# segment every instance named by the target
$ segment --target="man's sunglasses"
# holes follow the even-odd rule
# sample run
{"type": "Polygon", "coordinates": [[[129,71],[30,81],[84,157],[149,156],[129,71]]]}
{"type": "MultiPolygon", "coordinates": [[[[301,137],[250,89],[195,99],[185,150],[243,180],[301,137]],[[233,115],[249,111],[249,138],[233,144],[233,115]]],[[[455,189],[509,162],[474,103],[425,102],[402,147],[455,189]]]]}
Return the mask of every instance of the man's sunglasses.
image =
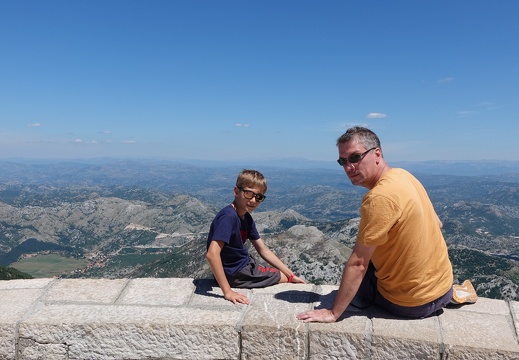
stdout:
{"type": "Polygon", "coordinates": [[[341,167],[347,165],[348,161],[351,164],[355,164],[361,161],[366,154],[372,150],[376,149],[376,147],[374,147],[360,154],[353,154],[346,158],[339,158],[337,161],[341,167]]]}
{"type": "Polygon", "coordinates": [[[245,188],[239,187],[239,191],[240,189],[243,193],[245,198],[247,199],[251,199],[254,197],[257,202],[262,202],[265,200],[266,196],[260,193],[256,193],[252,191],[248,190],[243,189],[245,188]]]}

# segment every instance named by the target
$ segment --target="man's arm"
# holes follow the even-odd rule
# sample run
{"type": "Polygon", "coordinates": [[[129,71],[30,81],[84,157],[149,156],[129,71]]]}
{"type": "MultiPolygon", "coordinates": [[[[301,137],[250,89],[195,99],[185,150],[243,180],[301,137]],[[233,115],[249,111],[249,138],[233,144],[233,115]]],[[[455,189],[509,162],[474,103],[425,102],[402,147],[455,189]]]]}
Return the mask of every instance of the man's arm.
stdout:
{"type": "Polygon", "coordinates": [[[375,246],[369,246],[363,245],[356,243],[353,251],[345,265],[339,288],[333,304],[332,309],[317,309],[304,312],[297,315],[297,318],[306,322],[335,322],[344,312],[356,294],[360,286],[368,268],[370,260],[376,248],[375,246]]]}
{"type": "Polygon", "coordinates": [[[223,241],[212,240],[210,245],[206,254],[206,258],[209,263],[215,278],[219,285],[224,295],[224,298],[234,303],[234,304],[238,303],[249,304],[249,300],[248,300],[246,295],[232,290],[226,277],[224,271],[223,266],[220,255],[222,249],[224,245],[223,241]]]}
{"type": "Polygon", "coordinates": [[[272,266],[276,268],[283,274],[281,282],[287,282],[290,277],[292,283],[305,283],[305,281],[297,276],[276,256],[265,244],[261,238],[251,242],[260,256],[268,263],[272,266]]]}

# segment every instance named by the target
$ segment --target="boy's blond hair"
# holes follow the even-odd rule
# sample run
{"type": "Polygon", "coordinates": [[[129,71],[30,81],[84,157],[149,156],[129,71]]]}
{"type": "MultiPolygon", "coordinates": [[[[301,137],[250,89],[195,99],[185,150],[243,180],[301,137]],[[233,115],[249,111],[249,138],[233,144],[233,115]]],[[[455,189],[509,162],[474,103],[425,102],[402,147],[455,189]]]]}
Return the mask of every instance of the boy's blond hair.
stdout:
{"type": "Polygon", "coordinates": [[[237,178],[236,185],[238,188],[251,187],[260,187],[263,194],[267,192],[267,183],[266,179],[263,174],[255,170],[245,169],[239,173],[237,178]]]}

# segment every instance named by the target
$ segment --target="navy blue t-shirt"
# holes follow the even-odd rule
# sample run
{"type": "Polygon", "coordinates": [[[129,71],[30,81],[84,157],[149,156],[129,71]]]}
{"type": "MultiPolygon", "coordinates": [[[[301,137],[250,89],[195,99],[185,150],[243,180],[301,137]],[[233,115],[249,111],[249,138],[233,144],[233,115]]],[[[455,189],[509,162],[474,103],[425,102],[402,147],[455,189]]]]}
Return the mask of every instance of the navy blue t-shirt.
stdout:
{"type": "Polygon", "coordinates": [[[216,215],[211,224],[207,242],[208,249],[212,240],[219,240],[225,243],[221,251],[221,258],[225,274],[231,278],[249,262],[249,254],[248,250],[244,245],[247,239],[256,240],[260,238],[254,221],[250,213],[246,212],[243,219],[241,219],[231,204],[225,207],[216,215]]]}

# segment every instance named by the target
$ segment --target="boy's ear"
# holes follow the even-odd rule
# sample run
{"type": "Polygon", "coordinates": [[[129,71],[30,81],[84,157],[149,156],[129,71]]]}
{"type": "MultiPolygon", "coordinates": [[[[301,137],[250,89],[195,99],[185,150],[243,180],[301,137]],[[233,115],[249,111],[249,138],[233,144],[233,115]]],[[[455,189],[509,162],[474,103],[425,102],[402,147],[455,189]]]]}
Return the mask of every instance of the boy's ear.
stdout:
{"type": "Polygon", "coordinates": [[[234,196],[237,197],[239,193],[240,190],[239,189],[236,185],[234,188],[234,196]]]}

